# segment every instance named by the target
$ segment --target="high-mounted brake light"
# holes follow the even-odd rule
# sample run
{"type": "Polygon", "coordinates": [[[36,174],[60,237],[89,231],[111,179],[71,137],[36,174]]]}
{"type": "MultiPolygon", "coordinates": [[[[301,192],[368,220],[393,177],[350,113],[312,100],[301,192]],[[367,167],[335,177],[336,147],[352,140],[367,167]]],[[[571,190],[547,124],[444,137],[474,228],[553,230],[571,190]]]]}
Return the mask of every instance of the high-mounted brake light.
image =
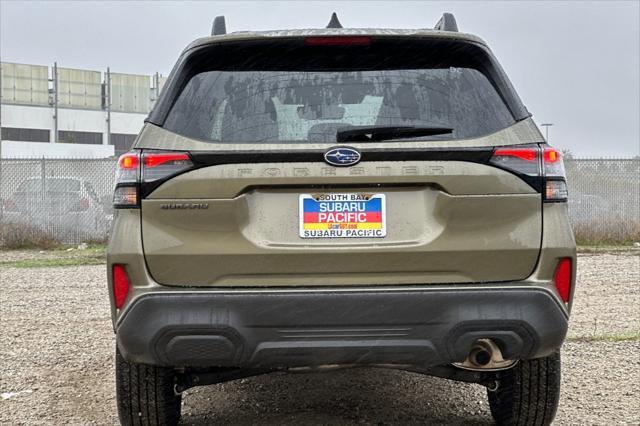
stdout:
{"type": "Polygon", "coordinates": [[[564,258],[559,261],[555,273],[554,280],[558,293],[560,297],[565,303],[569,303],[571,290],[572,274],[572,258],[564,258]]]}
{"type": "Polygon", "coordinates": [[[325,37],[309,37],[305,39],[305,44],[309,46],[328,46],[351,45],[370,45],[371,41],[370,37],[366,36],[327,36],[325,37]]]}
{"type": "Polygon", "coordinates": [[[121,309],[124,305],[124,303],[129,292],[130,286],[130,282],[124,266],[120,264],[114,264],[112,268],[113,287],[114,295],[114,304],[117,309],[121,309]]]}

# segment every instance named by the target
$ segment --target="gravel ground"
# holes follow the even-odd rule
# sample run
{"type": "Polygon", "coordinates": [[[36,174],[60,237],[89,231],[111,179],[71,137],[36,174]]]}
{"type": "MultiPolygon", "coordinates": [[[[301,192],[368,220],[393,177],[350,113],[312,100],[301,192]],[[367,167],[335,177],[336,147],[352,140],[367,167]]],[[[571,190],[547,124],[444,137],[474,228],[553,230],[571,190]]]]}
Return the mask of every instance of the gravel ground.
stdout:
{"type": "MultiPolygon", "coordinates": [[[[30,268],[0,267],[0,302],[2,329],[0,336],[0,413],[0,424],[116,424],[113,363],[114,342],[107,303],[104,266],[30,268]],[[6,399],[6,393],[17,393],[6,399]]],[[[355,369],[302,375],[274,374],[186,391],[183,410],[184,423],[189,425],[228,424],[492,424],[483,387],[390,370],[355,369]]],[[[580,255],[577,297],[570,330],[571,339],[563,348],[563,392],[556,424],[640,424],[640,342],[637,337],[640,327],[640,257],[637,251],[580,255]],[[615,341],[635,333],[636,337],[629,340],[615,341]]],[[[29,258],[21,254],[12,258],[29,258]]]]}

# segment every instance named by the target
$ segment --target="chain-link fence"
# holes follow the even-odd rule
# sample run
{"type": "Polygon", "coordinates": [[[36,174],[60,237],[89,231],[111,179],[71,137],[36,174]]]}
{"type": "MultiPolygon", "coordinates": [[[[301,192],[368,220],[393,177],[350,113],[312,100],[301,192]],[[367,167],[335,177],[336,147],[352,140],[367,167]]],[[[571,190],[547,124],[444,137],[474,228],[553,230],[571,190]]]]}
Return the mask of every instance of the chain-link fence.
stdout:
{"type": "Polygon", "coordinates": [[[637,242],[640,238],[640,158],[630,159],[565,159],[565,165],[569,190],[569,209],[574,230],[578,239],[584,242],[594,241],[613,242],[637,242]]]}
{"type": "Polygon", "coordinates": [[[2,159],[0,163],[0,198],[2,202],[0,213],[0,245],[19,245],[32,241],[53,240],[71,244],[93,241],[102,241],[107,238],[113,216],[111,205],[116,163],[114,159],[2,159]]]}
{"type": "MultiPolygon", "coordinates": [[[[114,183],[116,159],[5,159],[0,161],[0,198],[2,205],[0,212],[0,245],[11,245],[14,240],[29,240],[33,238],[46,238],[72,244],[90,241],[101,241],[107,238],[113,216],[111,200],[114,183]]],[[[603,241],[626,241],[638,238],[640,231],[640,159],[565,159],[570,196],[569,208],[574,229],[583,240],[603,241]]]]}

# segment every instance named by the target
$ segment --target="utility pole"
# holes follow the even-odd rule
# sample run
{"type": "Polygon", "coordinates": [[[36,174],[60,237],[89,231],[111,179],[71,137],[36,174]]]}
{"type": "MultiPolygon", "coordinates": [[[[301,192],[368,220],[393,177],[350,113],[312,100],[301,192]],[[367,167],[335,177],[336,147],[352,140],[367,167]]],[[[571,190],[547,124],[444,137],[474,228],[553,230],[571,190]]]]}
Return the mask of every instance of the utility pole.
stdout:
{"type": "Polygon", "coordinates": [[[1,91],[2,85],[2,66],[0,61],[0,191],[2,187],[2,134],[1,130],[2,126],[2,112],[1,114],[2,108],[2,89],[1,91]]]}
{"type": "Polygon", "coordinates": [[[58,79],[57,62],[54,62],[53,73],[53,88],[54,94],[53,92],[54,114],[54,138],[53,142],[57,144],[59,139],[58,134],[58,79]]]}
{"type": "Polygon", "coordinates": [[[2,66],[0,62],[0,180],[1,178],[1,170],[2,150],[2,131],[1,133],[2,124],[1,126],[2,120],[2,112],[1,114],[2,108],[2,93],[1,89],[2,85],[2,66]]]}
{"type": "Polygon", "coordinates": [[[160,88],[159,87],[159,74],[157,71],[154,76],[155,96],[154,103],[154,107],[157,102],[157,101],[159,97],[160,88]]]}
{"type": "Polygon", "coordinates": [[[106,82],[106,98],[107,120],[106,118],[107,124],[107,144],[111,146],[111,86],[110,69],[111,68],[107,67],[106,82]]]}
{"type": "Polygon", "coordinates": [[[555,124],[551,123],[542,123],[541,126],[545,128],[545,139],[548,144],[549,142],[549,127],[553,126],[555,124]]]}

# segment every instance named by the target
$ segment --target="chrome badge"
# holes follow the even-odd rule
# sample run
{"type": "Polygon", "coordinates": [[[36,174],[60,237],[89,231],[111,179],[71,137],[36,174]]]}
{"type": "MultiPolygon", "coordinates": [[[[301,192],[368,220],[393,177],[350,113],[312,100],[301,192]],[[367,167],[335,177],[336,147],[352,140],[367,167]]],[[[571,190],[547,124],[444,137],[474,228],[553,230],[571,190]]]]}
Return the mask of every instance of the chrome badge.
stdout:
{"type": "Polygon", "coordinates": [[[160,205],[161,209],[167,210],[172,210],[176,209],[181,210],[204,209],[208,209],[209,205],[208,203],[164,203],[160,205]]]}
{"type": "Polygon", "coordinates": [[[334,166],[351,166],[357,164],[361,159],[361,154],[356,150],[352,148],[346,147],[337,147],[329,150],[324,154],[324,158],[327,163],[334,166]]]}

